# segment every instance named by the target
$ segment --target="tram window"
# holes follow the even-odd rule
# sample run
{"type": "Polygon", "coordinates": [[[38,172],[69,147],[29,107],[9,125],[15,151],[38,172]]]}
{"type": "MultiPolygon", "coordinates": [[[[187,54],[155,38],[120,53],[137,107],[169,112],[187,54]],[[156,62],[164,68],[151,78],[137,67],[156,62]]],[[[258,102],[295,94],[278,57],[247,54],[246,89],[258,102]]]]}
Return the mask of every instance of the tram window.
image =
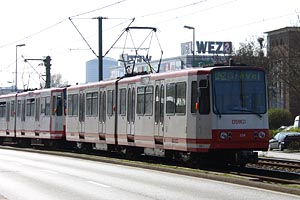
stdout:
{"type": "Polygon", "coordinates": [[[131,114],[132,112],[131,117],[131,122],[134,122],[135,120],[135,101],[136,103],[135,97],[136,91],[135,93],[135,88],[133,88],[132,91],[132,107],[131,108],[132,110],[131,114]]]}
{"type": "Polygon", "coordinates": [[[176,83],[176,96],[175,100],[176,104],[175,112],[178,113],[185,114],[186,112],[186,83],[184,82],[178,82],[180,83],[176,83]]]}
{"type": "Polygon", "coordinates": [[[21,115],[21,100],[18,100],[17,107],[17,117],[20,117],[21,115]]]}
{"type": "Polygon", "coordinates": [[[127,113],[127,122],[131,122],[132,108],[131,110],[132,106],[132,97],[131,88],[128,89],[127,98],[127,108],[128,106],[127,113]]]}
{"type": "Polygon", "coordinates": [[[56,96],[53,96],[52,99],[52,115],[55,115],[56,109],[56,96]]]}
{"type": "Polygon", "coordinates": [[[102,109],[103,101],[102,97],[103,99],[102,92],[103,91],[100,91],[99,96],[99,107],[98,105],[99,109],[99,122],[102,122],[103,120],[103,110],[102,109]]]}
{"type": "Polygon", "coordinates": [[[15,102],[13,99],[10,103],[10,108],[11,106],[10,111],[11,118],[12,117],[14,117],[15,113],[15,102]]]}
{"type": "Polygon", "coordinates": [[[35,112],[35,121],[39,121],[40,117],[40,98],[38,98],[36,99],[35,112]]]}
{"type": "Polygon", "coordinates": [[[22,101],[21,112],[21,121],[25,121],[25,111],[26,101],[24,100],[22,101]]]}
{"type": "Polygon", "coordinates": [[[72,116],[73,114],[73,104],[72,100],[74,95],[70,95],[69,93],[68,98],[68,105],[67,103],[68,113],[67,111],[68,116],[72,116]]]}
{"type": "Polygon", "coordinates": [[[141,87],[137,88],[137,114],[142,115],[152,115],[153,111],[153,86],[148,86],[144,87],[141,87]]]}
{"type": "Polygon", "coordinates": [[[77,116],[78,114],[78,94],[71,94],[69,95],[68,96],[68,115],[71,116],[77,116]]]}
{"type": "Polygon", "coordinates": [[[62,116],[63,112],[63,104],[62,97],[61,96],[57,96],[56,111],[56,115],[58,116],[62,116]]]}
{"type": "Polygon", "coordinates": [[[103,112],[103,122],[107,121],[106,120],[106,93],[104,90],[103,95],[103,108],[102,106],[103,110],[102,108],[103,112]]]}
{"type": "Polygon", "coordinates": [[[160,90],[160,122],[163,123],[164,121],[164,85],[161,85],[160,90]]]}
{"type": "Polygon", "coordinates": [[[79,122],[84,122],[85,120],[85,93],[81,92],[80,91],[79,98],[79,122]]]}
{"type": "Polygon", "coordinates": [[[119,108],[119,112],[121,115],[125,115],[126,113],[126,90],[124,87],[122,90],[121,88],[119,92],[120,94],[120,99],[119,108]]]}
{"type": "Polygon", "coordinates": [[[7,106],[6,119],[6,121],[9,121],[10,119],[10,105],[8,102],[7,106]]]}
{"type": "Polygon", "coordinates": [[[138,115],[144,114],[144,111],[145,107],[144,109],[145,97],[145,87],[138,87],[137,90],[137,111],[136,111],[138,115]]]}
{"type": "Polygon", "coordinates": [[[145,108],[145,114],[148,115],[152,115],[153,109],[153,86],[147,86],[145,89],[145,104],[144,102],[145,108]]]}
{"type": "Polygon", "coordinates": [[[166,113],[169,114],[174,114],[175,112],[175,84],[173,83],[169,84],[167,84],[166,87],[166,113]]]}
{"type": "Polygon", "coordinates": [[[191,86],[191,113],[196,113],[196,107],[198,92],[197,87],[197,83],[196,81],[192,81],[191,86]]]}
{"type": "Polygon", "coordinates": [[[89,116],[97,116],[98,114],[98,92],[93,92],[91,93],[87,93],[86,96],[86,115],[89,116]]]}
{"type": "Polygon", "coordinates": [[[210,112],[210,97],[209,84],[208,80],[204,79],[206,80],[200,80],[199,84],[200,92],[201,95],[199,99],[199,113],[202,114],[209,114],[210,112]]]}
{"type": "Polygon", "coordinates": [[[105,91],[101,92],[103,91],[100,91],[99,100],[99,121],[101,122],[105,122],[106,118],[106,95],[105,91]]]}
{"type": "Polygon", "coordinates": [[[45,114],[45,104],[46,98],[44,97],[42,98],[41,99],[41,114],[45,114]]]}
{"type": "Polygon", "coordinates": [[[114,103],[113,104],[114,98],[114,91],[112,90],[108,90],[107,93],[108,97],[107,98],[107,114],[108,116],[112,116],[113,115],[114,103]]]}
{"type": "Polygon", "coordinates": [[[45,115],[48,116],[50,115],[50,97],[51,96],[45,98],[45,115]]]}
{"type": "Polygon", "coordinates": [[[155,122],[157,123],[159,122],[160,112],[160,100],[159,87],[160,86],[156,85],[155,90],[155,122]]]}
{"type": "Polygon", "coordinates": [[[0,118],[4,118],[6,115],[6,102],[0,102],[0,118]]]}
{"type": "Polygon", "coordinates": [[[35,99],[31,98],[33,99],[27,99],[26,102],[26,116],[34,116],[35,99]]]}

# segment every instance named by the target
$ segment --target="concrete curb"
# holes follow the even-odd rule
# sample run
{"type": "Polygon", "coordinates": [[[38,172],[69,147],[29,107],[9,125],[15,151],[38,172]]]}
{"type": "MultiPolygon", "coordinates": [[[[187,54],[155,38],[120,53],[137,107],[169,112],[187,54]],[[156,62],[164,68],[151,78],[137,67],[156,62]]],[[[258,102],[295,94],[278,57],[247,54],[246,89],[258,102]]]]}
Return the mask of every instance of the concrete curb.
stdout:
{"type": "Polygon", "coordinates": [[[279,192],[291,194],[298,195],[300,196],[300,188],[295,188],[282,185],[278,185],[269,183],[259,182],[248,179],[244,177],[240,177],[226,174],[210,172],[209,171],[197,170],[180,167],[176,167],[153,164],[139,162],[135,161],[131,161],[115,158],[102,157],[94,155],[81,154],[65,152],[60,152],[41,150],[13,148],[13,147],[0,146],[0,149],[6,149],[24,151],[28,152],[41,153],[51,155],[63,156],[68,157],[87,160],[102,162],[141,168],[159,171],[164,172],[177,174],[207,179],[213,180],[235,184],[274,191],[279,192]]]}

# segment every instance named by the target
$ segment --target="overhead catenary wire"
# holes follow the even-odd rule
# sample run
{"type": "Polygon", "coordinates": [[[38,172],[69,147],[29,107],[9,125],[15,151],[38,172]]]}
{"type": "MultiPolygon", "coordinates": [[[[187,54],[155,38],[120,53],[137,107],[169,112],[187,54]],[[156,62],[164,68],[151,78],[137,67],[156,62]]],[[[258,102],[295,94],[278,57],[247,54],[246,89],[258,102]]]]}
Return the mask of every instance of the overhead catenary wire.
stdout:
{"type": "MultiPolygon", "coordinates": [[[[25,77],[24,77],[26,73],[28,74],[27,82],[27,90],[29,87],[30,82],[34,81],[34,82],[39,84],[40,88],[42,88],[42,85],[41,80],[45,83],[46,81],[41,74],[42,73],[37,70],[38,65],[39,66],[41,66],[41,64],[38,64],[37,67],[33,67],[33,65],[28,61],[25,62],[28,64],[25,68],[22,73],[22,76],[23,88],[26,84],[24,83],[25,81],[25,77]],[[39,80],[36,80],[35,77],[37,76],[31,76],[35,74],[37,75],[39,80]],[[30,71],[29,68],[30,67],[33,71],[30,71]],[[26,71],[27,69],[27,72],[26,71]]],[[[24,58],[24,56],[21,57],[24,58]]],[[[25,89],[24,87],[23,89],[25,89]]]]}
{"type": "Polygon", "coordinates": [[[123,2],[128,0],[123,0],[113,3],[110,4],[99,8],[95,9],[85,12],[78,14],[75,15],[70,17],[70,18],[74,18],[80,16],[92,13],[93,12],[101,10],[115,5],[118,4],[119,4],[123,2]]]}
{"type": "Polygon", "coordinates": [[[79,30],[72,20],[70,16],[69,19],[72,24],[80,35],[85,42],[89,48],[98,59],[98,57],[96,53],[92,48],[88,42],[79,30]]]}

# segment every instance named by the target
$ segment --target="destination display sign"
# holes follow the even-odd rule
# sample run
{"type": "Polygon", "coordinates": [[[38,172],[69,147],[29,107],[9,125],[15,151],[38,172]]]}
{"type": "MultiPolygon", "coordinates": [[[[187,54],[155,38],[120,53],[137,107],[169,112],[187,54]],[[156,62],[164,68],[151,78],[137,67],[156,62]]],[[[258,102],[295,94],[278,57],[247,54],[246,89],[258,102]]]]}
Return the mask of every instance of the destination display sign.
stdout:
{"type": "Polygon", "coordinates": [[[222,70],[214,70],[213,75],[213,79],[216,81],[241,81],[239,80],[248,81],[263,81],[264,79],[264,73],[263,71],[253,70],[224,70],[220,69],[222,70]]]}

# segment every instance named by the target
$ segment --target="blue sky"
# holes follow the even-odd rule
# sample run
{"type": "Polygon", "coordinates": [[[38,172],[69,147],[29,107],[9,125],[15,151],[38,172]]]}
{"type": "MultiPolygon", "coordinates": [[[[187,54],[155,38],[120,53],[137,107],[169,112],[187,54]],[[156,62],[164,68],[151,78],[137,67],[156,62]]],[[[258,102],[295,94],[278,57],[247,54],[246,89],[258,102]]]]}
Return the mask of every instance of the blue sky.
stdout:
{"type": "MultiPolygon", "coordinates": [[[[105,53],[116,40],[129,23],[131,19],[135,18],[132,26],[158,27],[157,35],[164,54],[164,58],[180,55],[180,43],[192,40],[192,31],[183,28],[184,24],[195,28],[196,41],[232,41],[235,48],[242,42],[264,36],[264,32],[288,26],[300,26],[300,5],[298,0],[272,1],[250,0],[156,0],[46,0],[11,0],[0,6],[0,21],[1,27],[0,38],[0,86],[10,86],[15,79],[16,45],[21,44],[26,44],[26,46],[18,48],[18,86],[28,85],[36,88],[41,80],[38,74],[44,74],[44,67],[40,66],[38,61],[24,63],[22,58],[42,58],[48,55],[52,56],[52,74],[57,73],[62,74],[64,80],[68,80],[72,84],[77,82],[81,83],[85,81],[85,62],[96,57],[85,43],[68,18],[71,17],[73,22],[95,52],[98,52],[98,21],[92,18],[101,16],[109,18],[103,21],[103,52],[105,53]]],[[[131,32],[137,46],[142,43],[149,32],[131,32]]],[[[159,57],[160,50],[155,38],[151,44],[151,54],[154,59],[159,57]]],[[[107,56],[117,58],[122,53],[122,49],[111,49],[107,56]]],[[[122,47],[126,44],[124,36],[115,46],[122,47]]]]}

